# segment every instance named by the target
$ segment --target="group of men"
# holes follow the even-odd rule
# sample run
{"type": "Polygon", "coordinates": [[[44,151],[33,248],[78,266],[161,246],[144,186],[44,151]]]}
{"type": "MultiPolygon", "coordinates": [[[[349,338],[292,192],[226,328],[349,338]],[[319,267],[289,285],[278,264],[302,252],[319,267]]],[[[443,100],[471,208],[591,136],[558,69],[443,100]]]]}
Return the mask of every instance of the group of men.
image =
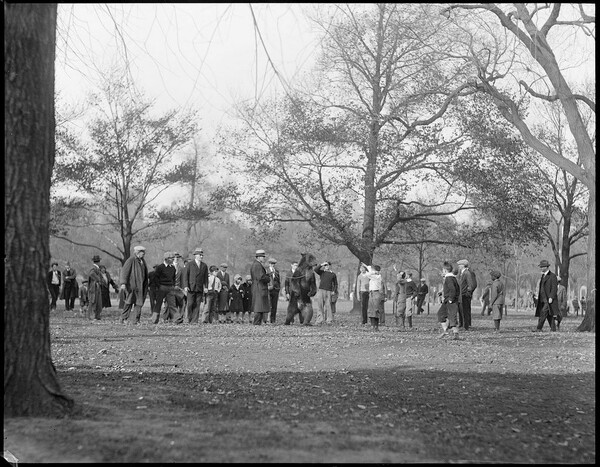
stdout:
{"type": "MultiPolygon", "coordinates": [[[[272,257],[268,258],[264,249],[255,250],[255,259],[243,284],[240,275],[235,275],[233,285],[227,272],[227,264],[223,263],[219,266],[209,266],[203,261],[204,253],[200,247],[192,252],[193,259],[182,261],[178,252],[165,252],[162,263],[149,270],[145,260],[145,246],[135,246],[133,255],[123,264],[119,279],[120,288],[125,296],[121,319],[123,324],[140,322],[142,307],[148,295],[150,299],[151,313],[151,323],[156,324],[160,321],[180,324],[185,322],[190,324],[205,323],[221,322],[221,314],[225,314],[224,322],[235,322],[230,317],[233,311],[241,314],[243,323],[247,312],[249,322],[256,325],[276,322],[278,301],[282,285],[281,274],[276,266],[277,260],[272,257]],[[234,308],[233,297],[237,291],[241,291],[241,308],[234,308]]],[[[316,267],[315,272],[320,278],[318,292],[315,297],[317,309],[316,325],[333,323],[338,289],[337,276],[331,270],[331,263],[326,261],[316,267]]],[[[292,324],[297,313],[301,324],[311,325],[311,317],[298,312],[297,301],[288,281],[298,263],[293,263],[285,281],[285,295],[289,302],[285,324],[292,324]]]]}

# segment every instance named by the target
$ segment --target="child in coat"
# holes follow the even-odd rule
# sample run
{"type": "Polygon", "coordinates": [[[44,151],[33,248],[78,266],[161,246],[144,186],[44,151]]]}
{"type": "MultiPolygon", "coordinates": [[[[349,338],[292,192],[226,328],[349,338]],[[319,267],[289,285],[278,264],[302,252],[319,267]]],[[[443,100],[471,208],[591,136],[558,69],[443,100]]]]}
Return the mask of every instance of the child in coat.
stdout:
{"type": "MultiPolygon", "coordinates": [[[[231,316],[235,312],[235,322],[239,324],[241,323],[240,316],[244,310],[243,303],[244,293],[244,289],[242,286],[242,276],[237,273],[234,277],[234,281],[233,285],[229,288],[229,309],[228,314],[231,316]]],[[[231,317],[226,322],[232,322],[231,317]]]]}
{"type": "Polygon", "coordinates": [[[251,290],[252,286],[252,280],[251,275],[246,275],[245,280],[242,284],[241,287],[243,291],[243,297],[242,304],[243,302],[242,317],[242,323],[252,323],[252,310],[251,306],[252,298],[251,290]],[[248,315],[248,322],[245,318],[246,312],[248,315]]]}
{"type": "Polygon", "coordinates": [[[203,316],[202,323],[213,323],[218,321],[218,306],[219,294],[221,290],[221,283],[217,275],[219,268],[215,265],[211,265],[209,269],[208,287],[208,291],[206,295],[206,303],[203,312],[203,316]]]}

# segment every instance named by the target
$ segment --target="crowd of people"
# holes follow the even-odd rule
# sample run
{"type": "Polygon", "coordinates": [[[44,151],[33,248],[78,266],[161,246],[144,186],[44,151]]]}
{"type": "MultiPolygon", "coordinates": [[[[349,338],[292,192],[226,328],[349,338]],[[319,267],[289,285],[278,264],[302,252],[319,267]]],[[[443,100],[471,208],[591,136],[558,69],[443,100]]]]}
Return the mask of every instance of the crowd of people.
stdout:
{"type": "MultiPolygon", "coordinates": [[[[100,322],[103,308],[111,307],[110,287],[119,295],[120,323],[140,324],[143,304],[149,299],[152,323],[197,324],[276,324],[278,303],[282,291],[288,303],[285,324],[290,325],[297,319],[301,325],[334,325],[339,286],[337,276],[331,269],[331,261],[317,263],[314,268],[314,286],[307,292],[310,312],[303,311],[298,294],[289,284],[299,262],[292,262],[283,280],[275,258],[267,256],[263,249],[257,250],[248,275],[235,274],[231,281],[227,263],[212,265],[205,264],[203,250],[197,247],[191,254],[192,258],[185,259],[176,251],[165,251],[162,262],[149,269],[145,259],[146,247],[138,245],[122,267],[116,283],[97,254],[92,257],[92,265],[79,286],[76,271],[67,261],[64,271],[60,271],[56,262],[52,264],[47,279],[51,310],[56,309],[57,300],[65,299],[65,310],[74,310],[77,296],[80,304],[79,314],[100,322]],[[314,324],[311,319],[313,306],[317,309],[314,324]]],[[[394,324],[400,330],[413,329],[413,316],[424,313],[423,306],[430,290],[424,277],[414,282],[411,271],[395,271],[396,279],[391,292],[383,279],[380,266],[361,263],[356,285],[357,298],[360,303],[362,324],[379,332],[379,325],[385,324],[385,302],[391,298],[394,324]]],[[[455,266],[445,261],[441,268],[442,286],[438,295],[440,305],[437,316],[442,329],[440,338],[451,335],[458,340],[459,330],[470,331],[472,323],[471,301],[478,286],[476,275],[470,270],[468,260],[462,258],[455,266]]],[[[559,331],[562,318],[567,314],[568,301],[565,288],[560,284],[560,278],[550,271],[550,264],[544,259],[539,265],[542,275],[534,295],[538,324],[534,331],[540,332],[547,320],[552,331],[559,331]]],[[[482,293],[482,315],[487,314],[493,321],[495,331],[499,331],[502,318],[505,313],[505,287],[499,271],[492,270],[482,293]]]]}

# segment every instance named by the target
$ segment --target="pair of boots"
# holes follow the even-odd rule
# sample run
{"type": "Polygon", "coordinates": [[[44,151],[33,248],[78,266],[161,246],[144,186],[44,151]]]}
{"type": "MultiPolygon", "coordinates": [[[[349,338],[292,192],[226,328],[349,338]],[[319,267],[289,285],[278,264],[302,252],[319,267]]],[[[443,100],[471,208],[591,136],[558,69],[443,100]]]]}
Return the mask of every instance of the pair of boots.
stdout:
{"type": "Polygon", "coordinates": [[[372,329],[376,332],[379,331],[379,326],[378,328],[379,323],[379,319],[377,318],[370,318],[371,322],[372,329]]]}

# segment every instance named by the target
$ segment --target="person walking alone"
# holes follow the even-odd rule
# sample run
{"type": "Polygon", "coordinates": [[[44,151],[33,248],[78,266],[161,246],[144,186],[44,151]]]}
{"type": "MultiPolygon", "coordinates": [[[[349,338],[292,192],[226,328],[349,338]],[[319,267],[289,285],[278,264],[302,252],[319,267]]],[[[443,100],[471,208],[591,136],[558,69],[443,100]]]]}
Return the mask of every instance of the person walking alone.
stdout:
{"type": "Polygon", "coordinates": [[[547,260],[543,260],[538,264],[542,275],[539,285],[538,297],[535,315],[538,319],[538,324],[534,332],[542,332],[543,326],[546,319],[550,323],[551,331],[556,331],[556,325],[553,317],[559,314],[557,293],[558,291],[558,283],[556,275],[550,269],[550,264],[547,260]]]}
{"type": "Polygon", "coordinates": [[[277,260],[271,256],[268,261],[269,265],[267,269],[271,276],[271,281],[269,287],[270,307],[271,305],[270,311],[269,322],[272,324],[276,324],[276,318],[277,312],[278,302],[281,286],[281,279],[279,270],[276,268],[277,260]]]}

